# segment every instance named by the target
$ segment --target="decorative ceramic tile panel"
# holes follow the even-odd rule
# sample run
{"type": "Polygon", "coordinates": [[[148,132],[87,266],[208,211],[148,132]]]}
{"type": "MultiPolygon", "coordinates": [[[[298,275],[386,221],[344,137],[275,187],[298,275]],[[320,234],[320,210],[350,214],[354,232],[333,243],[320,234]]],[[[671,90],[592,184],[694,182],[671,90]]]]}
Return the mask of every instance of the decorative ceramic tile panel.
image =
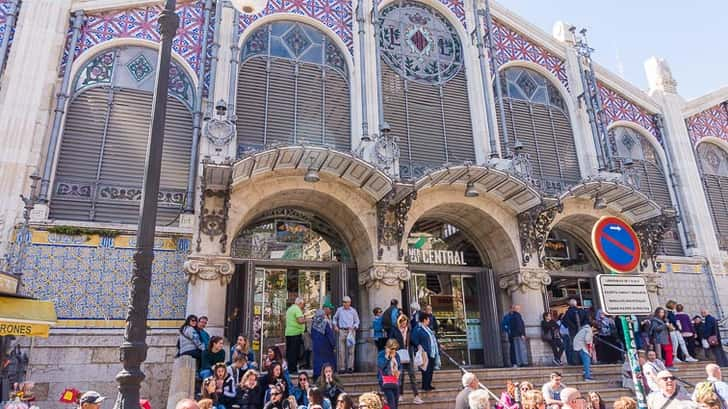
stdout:
{"type": "Polygon", "coordinates": [[[446,6],[458,19],[466,27],[466,21],[464,5],[464,0],[439,0],[442,4],[446,6]]]}
{"type": "Polygon", "coordinates": [[[499,64],[504,64],[510,61],[522,60],[532,62],[541,65],[557,77],[568,90],[568,80],[565,65],[565,61],[510,28],[494,18],[493,23],[494,31],[493,35],[494,45],[496,49],[496,57],[499,64]]]}
{"type": "Polygon", "coordinates": [[[351,0],[269,0],[267,6],[261,13],[254,15],[246,15],[241,13],[239,23],[239,30],[241,33],[256,20],[262,17],[278,13],[287,13],[305,16],[312,18],[319,21],[336,33],[339,37],[346,45],[350,52],[353,52],[353,35],[352,26],[353,20],[351,0]]]}
{"type": "Polygon", "coordinates": [[[717,137],[722,139],[728,141],[728,109],[727,102],[724,102],[692,116],[687,119],[687,125],[689,134],[694,144],[703,137],[710,136],[717,137]]]}
{"type": "Polygon", "coordinates": [[[602,106],[608,121],[607,126],[613,122],[621,120],[636,123],[644,128],[661,141],[661,137],[651,114],[643,108],[628,100],[623,96],[600,82],[598,84],[600,94],[602,101],[602,106]]]}
{"type": "Polygon", "coordinates": [[[0,0],[0,42],[2,42],[7,35],[10,35],[10,39],[8,44],[8,48],[7,52],[9,53],[10,46],[12,43],[15,27],[7,27],[7,21],[8,17],[15,9],[15,4],[19,1],[15,0],[0,0]]]}
{"type": "MultiPolygon", "coordinates": [[[[94,46],[113,39],[128,38],[133,38],[159,42],[160,38],[158,30],[158,17],[163,8],[163,5],[107,11],[87,15],[78,42],[74,47],[75,57],[94,46]]],[[[180,24],[173,42],[173,51],[186,60],[195,71],[198,67],[202,46],[201,40],[204,22],[204,1],[196,0],[194,1],[179,1],[177,7],[177,13],[180,18],[180,24]]],[[[67,59],[67,50],[64,54],[62,66],[67,59]]],[[[210,44],[212,35],[208,33],[208,44],[210,44]]],[[[66,41],[70,41],[70,30],[66,41]]]]}
{"type": "MultiPolygon", "coordinates": [[[[102,320],[125,319],[134,250],[130,245],[130,237],[67,236],[34,231],[32,244],[26,248],[23,276],[26,292],[33,297],[54,301],[59,319],[98,319],[102,320]]],[[[189,250],[189,239],[156,238],[149,315],[150,320],[183,319],[185,313],[187,286],[183,265],[189,250]]]]}

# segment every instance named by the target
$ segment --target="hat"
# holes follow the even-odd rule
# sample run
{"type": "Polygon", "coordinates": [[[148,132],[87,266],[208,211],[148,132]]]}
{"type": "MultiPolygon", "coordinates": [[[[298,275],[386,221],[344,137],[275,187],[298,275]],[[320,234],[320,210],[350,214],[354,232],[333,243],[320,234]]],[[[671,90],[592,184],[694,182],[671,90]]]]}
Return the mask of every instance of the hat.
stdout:
{"type": "Polygon", "coordinates": [[[94,391],[87,391],[80,397],[79,401],[79,405],[83,405],[84,403],[97,404],[101,403],[102,401],[106,399],[106,397],[100,395],[98,392],[94,391]]]}
{"type": "Polygon", "coordinates": [[[330,301],[326,301],[323,305],[323,308],[335,309],[335,307],[330,301]]]}

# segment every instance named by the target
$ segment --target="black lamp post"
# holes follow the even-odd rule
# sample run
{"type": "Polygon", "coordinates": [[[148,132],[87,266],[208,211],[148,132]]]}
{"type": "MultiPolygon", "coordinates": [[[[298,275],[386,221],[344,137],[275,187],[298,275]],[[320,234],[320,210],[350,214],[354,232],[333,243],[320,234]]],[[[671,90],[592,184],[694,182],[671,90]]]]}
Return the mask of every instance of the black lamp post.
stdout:
{"type": "Polygon", "coordinates": [[[120,360],[124,368],[115,376],[119,386],[119,392],[115,405],[115,409],[139,409],[140,385],[145,376],[141,369],[141,365],[146,359],[147,346],[145,342],[148,312],[156,219],[166,112],[172,41],[179,25],[179,18],[175,13],[176,0],[166,0],[164,9],[159,18],[161,41],[157,68],[151,128],[147,148],[143,189],[133,266],[124,340],[120,348],[120,360]]]}

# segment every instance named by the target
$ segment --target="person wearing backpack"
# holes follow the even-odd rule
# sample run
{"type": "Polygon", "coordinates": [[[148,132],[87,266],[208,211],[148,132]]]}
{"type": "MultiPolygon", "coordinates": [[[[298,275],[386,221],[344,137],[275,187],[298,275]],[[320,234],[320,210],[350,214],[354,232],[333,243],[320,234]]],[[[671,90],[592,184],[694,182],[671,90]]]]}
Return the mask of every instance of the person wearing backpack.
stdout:
{"type": "Polygon", "coordinates": [[[400,314],[400,310],[398,307],[398,299],[392,299],[388,308],[384,312],[382,318],[382,326],[385,333],[385,338],[391,338],[393,329],[396,325],[397,320],[400,314]]]}
{"type": "Polygon", "coordinates": [[[705,366],[707,377],[706,381],[697,384],[692,396],[693,401],[698,403],[710,400],[716,400],[720,402],[721,409],[728,409],[728,384],[722,381],[722,377],[721,368],[717,365],[712,363],[705,366]]]}

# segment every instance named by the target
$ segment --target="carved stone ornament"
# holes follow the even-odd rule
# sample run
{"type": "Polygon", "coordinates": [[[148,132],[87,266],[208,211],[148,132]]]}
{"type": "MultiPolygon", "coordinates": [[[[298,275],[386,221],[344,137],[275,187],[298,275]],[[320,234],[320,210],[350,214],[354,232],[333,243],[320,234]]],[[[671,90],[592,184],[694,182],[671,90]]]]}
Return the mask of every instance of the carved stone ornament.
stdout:
{"type": "Polygon", "coordinates": [[[411,276],[411,273],[405,265],[398,265],[387,264],[383,265],[377,265],[373,266],[367,270],[359,273],[358,281],[360,285],[369,288],[380,288],[382,285],[387,286],[396,286],[401,289],[404,288],[404,283],[410,280],[411,276]]]}
{"type": "Polygon", "coordinates": [[[221,284],[226,285],[230,283],[233,274],[235,270],[235,265],[229,258],[212,256],[200,256],[198,257],[191,257],[184,263],[184,267],[188,282],[195,284],[198,279],[208,281],[220,279],[221,284]]]}
{"type": "Polygon", "coordinates": [[[499,287],[502,289],[507,290],[509,295],[517,291],[524,293],[528,290],[533,290],[543,292],[545,287],[551,284],[551,277],[546,271],[539,269],[521,269],[505,275],[499,279],[499,287]]]}
{"type": "Polygon", "coordinates": [[[202,234],[208,236],[211,241],[219,236],[220,252],[225,253],[228,239],[226,232],[228,215],[230,207],[230,201],[232,177],[232,167],[230,163],[213,164],[215,169],[208,168],[207,164],[211,162],[203,161],[203,174],[201,177],[201,187],[199,220],[196,247],[197,252],[202,252],[202,234]],[[208,185],[208,179],[213,179],[216,175],[225,181],[220,185],[208,185]],[[225,172],[218,172],[223,169],[225,172]]]}
{"type": "Polygon", "coordinates": [[[663,240],[665,233],[674,227],[677,217],[673,209],[669,211],[664,211],[663,214],[637,223],[632,226],[639,239],[642,251],[642,256],[643,260],[641,264],[642,271],[647,265],[647,259],[651,262],[653,269],[657,271],[656,260],[657,254],[663,240]]]}
{"type": "MultiPolygon", "coordinates": [[[[377,228],[379,249],[378,258],[381,260],[383,253],[383,248],[386,246],[388,250],[393,246],[400,246],[403,235],[408,213],[417,194],[415,189],[398,202],[392,201],[396,195],[396,189],[394,189],[377,203],[377,228]]],[[[400,248],[398,256],[400,260],[403,256],[403,250],[400,248]]]]}
{"type": "Polygon", "coordinates": [[[555,205],[548,207],[544,204],[540,204],[519,214],[518,213],[519,233],[522,257],[522,265],[526,266],[531,259],[531,255],[535,252],[538,260],[539,266],[543,266],[543,249],[549,233],[551,224],[555,218],[557,214],[563,212],[563,204],[559,202],[555,205]]]}
{"type": "Polygon", "coordinates": [[[664,284],[660,275],[656,273],[650,273],[646,274],[640,274],[645,280],[647,292],[651,293],[660,294],[660,290],[664,288],[664,284]]]}

